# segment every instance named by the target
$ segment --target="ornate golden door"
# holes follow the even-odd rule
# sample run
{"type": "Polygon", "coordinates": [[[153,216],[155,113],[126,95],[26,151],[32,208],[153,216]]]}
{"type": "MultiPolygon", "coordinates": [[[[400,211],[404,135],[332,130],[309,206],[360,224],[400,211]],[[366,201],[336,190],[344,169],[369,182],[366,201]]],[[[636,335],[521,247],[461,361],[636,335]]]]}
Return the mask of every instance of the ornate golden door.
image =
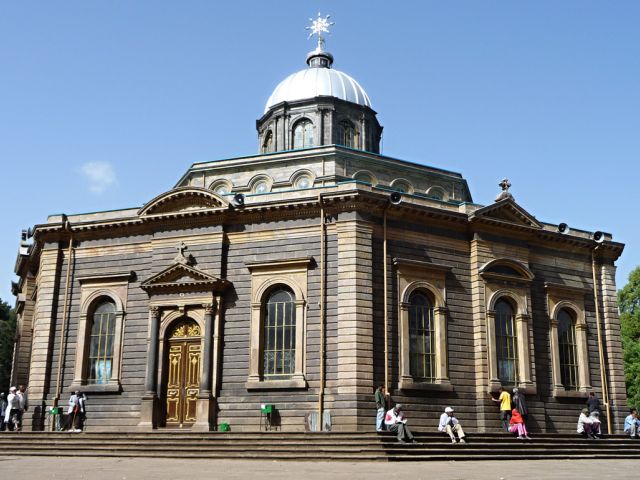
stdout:
{"type": "Polygon", "coordinates": [[[192,319],[186,319],[181,321],[174,327],[170,331],[168,342],[167,371],[166,382],[166,426],[171,427],[182,427],[192,425],[196,420],[196,404],[200,385],[201,343],[199,326],[192,319]]]}

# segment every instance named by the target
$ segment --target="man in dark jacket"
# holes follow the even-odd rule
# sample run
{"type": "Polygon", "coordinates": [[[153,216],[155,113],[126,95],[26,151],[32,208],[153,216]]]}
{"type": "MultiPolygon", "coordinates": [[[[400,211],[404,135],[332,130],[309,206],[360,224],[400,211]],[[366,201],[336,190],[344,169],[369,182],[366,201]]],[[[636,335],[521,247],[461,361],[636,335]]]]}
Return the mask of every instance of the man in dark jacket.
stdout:
{"type": "Polygon", "coordinates": [[[586,403],[589,411],[590,416],[593,412],[597,412],[598,417],[601,411],[601,404],[599,399],[595,396],[595,391],[594,393],[593,391],[589,393],[589,397],[586,403]]]}
{"type": "Polygon", "coordinates": [[[528,415],[528,411],[524,394],[519,392],[518,388],[514,388],[513,391],[512,401],[512,405],[520,414],[525,421],[528,415]]]}

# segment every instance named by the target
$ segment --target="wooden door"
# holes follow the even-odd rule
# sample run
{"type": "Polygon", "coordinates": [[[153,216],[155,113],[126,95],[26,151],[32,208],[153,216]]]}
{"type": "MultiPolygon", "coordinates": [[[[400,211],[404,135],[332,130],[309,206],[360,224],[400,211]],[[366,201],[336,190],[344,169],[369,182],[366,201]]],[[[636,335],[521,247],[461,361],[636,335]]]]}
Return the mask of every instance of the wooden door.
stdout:
{"type": "Polygon", "coordinates": [[[166,392],[166,426],[171,427],[189,427],[196,421],[196,406],[200,383],[201,345],[200,339],[186,339],[174,336],[170,338],[168,346],[166,392]]]}

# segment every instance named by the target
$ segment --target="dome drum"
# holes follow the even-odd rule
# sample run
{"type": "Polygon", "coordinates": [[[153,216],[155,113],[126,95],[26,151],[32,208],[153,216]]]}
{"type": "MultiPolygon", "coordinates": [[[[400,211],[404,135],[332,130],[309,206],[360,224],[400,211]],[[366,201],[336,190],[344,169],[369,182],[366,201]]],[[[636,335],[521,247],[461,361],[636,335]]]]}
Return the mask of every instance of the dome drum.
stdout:
{"type": "Polygon", "coordinates": [[[256,124],[259,140],[259,149],[262,154],[325,145],[337,144],[378,154],[382,129],[376,117],[376,113],[369,107],[359,105],[328,96],[320,96],[298,101],[282,102],[272,107],[256,124]],[[305,121],[310,123],[306,130],[307,135],[301,139],[299,129],[300,124],[305,121]]]}

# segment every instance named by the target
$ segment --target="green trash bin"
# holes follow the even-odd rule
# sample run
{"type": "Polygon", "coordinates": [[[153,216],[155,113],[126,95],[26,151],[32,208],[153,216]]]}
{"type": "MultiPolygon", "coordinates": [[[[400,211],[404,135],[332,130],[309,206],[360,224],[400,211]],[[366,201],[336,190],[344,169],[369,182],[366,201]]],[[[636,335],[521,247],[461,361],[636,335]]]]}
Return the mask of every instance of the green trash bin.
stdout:
{"type": "Polygon", "coordinates": [[[221,432],[229,432],[230,430],[230,426],[228,423],[224,422],[220,424],[219,423],[218,430],[221,432]]]}

